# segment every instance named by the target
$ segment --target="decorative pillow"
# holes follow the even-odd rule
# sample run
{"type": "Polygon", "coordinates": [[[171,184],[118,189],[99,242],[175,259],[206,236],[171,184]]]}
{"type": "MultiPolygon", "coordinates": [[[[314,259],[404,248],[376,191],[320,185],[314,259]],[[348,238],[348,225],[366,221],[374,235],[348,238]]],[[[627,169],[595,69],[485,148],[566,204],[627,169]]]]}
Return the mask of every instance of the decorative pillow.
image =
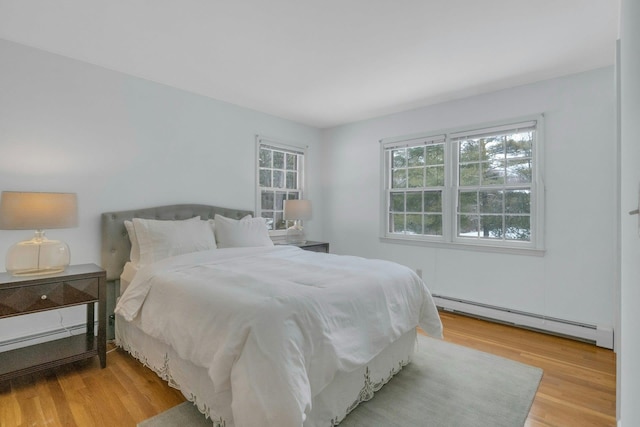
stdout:
{"type": "Polygon", "coordinates": [[[138,241],[132,221],[125,220],[124,223],[126,229],[130,240],[131,246],[130,257],[130,261],[134,263],[139,263],[140,257],[140,251],[138,241]]]}
{"type": "Polygon", "coordinates": [[[216,214],[214,219],[215,223],[215,235],[218,248],[248,247],[273,246],[273,241],[270,239],[267,226],[263,218],[256,218],[246,217],[240,220],[232,219],[216,214]]]}
{"type": "MultiPolygon", "coordinates": [[[[215,220],[213,219],[209,219],[205,221],[207,221],[214,233],[215,236],[215,220]]],[[[243,220],[252,218],[252,215],[250,214],[240,219],[243,220]]]]}
{"type": "Polygon", "coordinates": [[[139,264],[144,265],[150,264],[165,258],[187,253],[212,249],[216,248],[215,237],[209,224],[198,216],[187,220],[178,221],[162,220],[153,220],[134,218],[133,223],[139,246],[140,254],[139,264]]]}

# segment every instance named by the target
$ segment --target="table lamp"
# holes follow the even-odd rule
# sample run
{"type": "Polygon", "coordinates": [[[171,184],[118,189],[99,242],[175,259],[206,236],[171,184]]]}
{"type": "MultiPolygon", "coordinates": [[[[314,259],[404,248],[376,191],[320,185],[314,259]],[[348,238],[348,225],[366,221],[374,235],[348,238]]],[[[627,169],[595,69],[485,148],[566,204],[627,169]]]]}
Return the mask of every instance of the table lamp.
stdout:
{"type": "Polygon", "coordinates": [[[22,230],[31,229],[36,231],[32,239],[19,242],[10,247],[7,253],[5,267],[8,272],[16,276],[42,275],[62,272],[70,264],[70,253],[68,245],[61,241],[46,239],[44,229],[68,228],[77,226],[77,198],[75,193],[16,192],[12,191],[3,191],[0,200],[0,229],[11,230],[22,230]]]}
{"type": "Polygon", "coordinates": [[[287,243],[305,243],[305,236],[303,227],[300,221],[304,220],[308,220],[312,218],[311,202],[308,200],[284,200],[284,220],[294,220],[294,226],[287,228],[287,243]]]}

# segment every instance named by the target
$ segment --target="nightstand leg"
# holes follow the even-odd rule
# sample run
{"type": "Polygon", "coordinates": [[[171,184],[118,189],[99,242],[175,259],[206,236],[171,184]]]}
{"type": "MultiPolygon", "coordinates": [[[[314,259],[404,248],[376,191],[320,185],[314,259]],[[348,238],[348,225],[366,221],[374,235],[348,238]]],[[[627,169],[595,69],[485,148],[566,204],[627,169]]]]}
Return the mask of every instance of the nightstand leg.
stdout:
{"type": "Polygon", "coordinates": [[[87,327],[86,334],[92,337],[95,333],[94,328],[95,330],[95,311],[94,304],[96,303],[90,303],[86,305],[87,309],[87,319],[86,323],[87,327]]]}
{"type": "Polygon", "coordinates": [[[106,301],[106,281],[101,278],[99,285],[98,317],[98,343],[97,347],[101,368],[106,368],[106,336],[107,324],[106,301]]]}

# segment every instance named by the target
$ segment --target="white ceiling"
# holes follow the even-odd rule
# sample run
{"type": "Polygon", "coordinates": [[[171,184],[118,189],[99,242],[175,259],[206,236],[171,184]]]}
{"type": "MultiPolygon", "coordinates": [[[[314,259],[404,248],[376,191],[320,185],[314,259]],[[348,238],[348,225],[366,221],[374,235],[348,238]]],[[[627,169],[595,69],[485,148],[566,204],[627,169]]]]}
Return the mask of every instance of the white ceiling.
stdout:
{"type": "Polygon", "coordinates": [[[225,0],[27,0],[0,0],[0,37],[9,40],[313,126],[323,128],[480,93],[533,82],[613,64],[618,31],[620,0],[225,0]]]}

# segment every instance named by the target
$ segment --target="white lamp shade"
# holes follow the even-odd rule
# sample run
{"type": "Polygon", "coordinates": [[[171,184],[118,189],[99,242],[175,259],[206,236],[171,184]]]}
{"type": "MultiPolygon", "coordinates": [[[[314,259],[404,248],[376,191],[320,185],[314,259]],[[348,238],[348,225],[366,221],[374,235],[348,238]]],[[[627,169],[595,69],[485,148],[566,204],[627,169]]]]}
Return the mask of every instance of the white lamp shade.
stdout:
{"type": "Polygon", "coordinates": [[[3,191],[0,201],[0,229],[15,230],[22,230],[26,229],[35,230],[77,227],[77,198],[75,193],[16,192],[3,191]]]}
{"type": "Polygon", "coordinates": [[[312,211],[311,202],[308,200],[284,200],[284,220],[308,220],[312,218],[312,211]]]}
{"type": "Polygon", "coordinates": [[[13,192],[4,191],[0,199],[0,229],[15,230],[22,230],[27,229],[36,230],[34,237],[30,240],[19,242],[10,247],[7,253],[5,267],[8,272],[17,276],[24,276],[59,273],[69,265],[70,259],[70,252],[67,243],[55,240],[50,240],[45,237],[44,229],[70,228],[77,226],[77,195],[72,193],[13,192]]]}

